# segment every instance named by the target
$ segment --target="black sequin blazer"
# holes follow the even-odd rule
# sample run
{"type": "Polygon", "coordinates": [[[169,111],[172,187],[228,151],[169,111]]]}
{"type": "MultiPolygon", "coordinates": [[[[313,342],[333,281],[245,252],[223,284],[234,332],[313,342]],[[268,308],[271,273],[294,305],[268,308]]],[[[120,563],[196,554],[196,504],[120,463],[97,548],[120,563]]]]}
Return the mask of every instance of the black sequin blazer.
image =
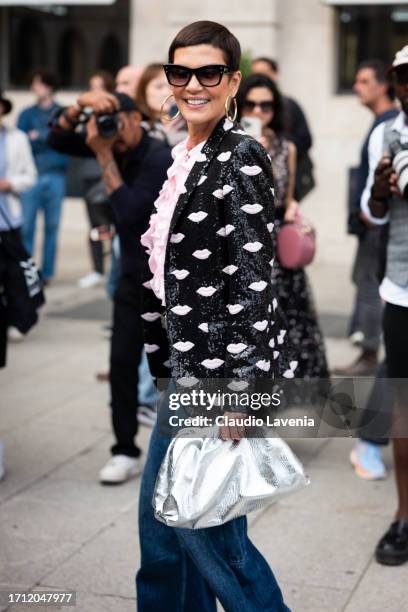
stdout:
{"type": "Polygon", "coordinates": [[[171,222],[165,262],[165,309],[150,288],[148,281],[151,273],[145,276],[142,316],[144,321],[145,345],[152,373],[157,378],[219,378],[252,380],[261,376],[282,375],[291,378],[296,364],[282,359],[285,330],[277,311],[277,303],[271,281],[274,252],[272,236],[274,213],[273,182],[270,157],[260,144],[227,119],[222,119],[205,144],[186,181],[185,192],[179,197],[171,222]]]}

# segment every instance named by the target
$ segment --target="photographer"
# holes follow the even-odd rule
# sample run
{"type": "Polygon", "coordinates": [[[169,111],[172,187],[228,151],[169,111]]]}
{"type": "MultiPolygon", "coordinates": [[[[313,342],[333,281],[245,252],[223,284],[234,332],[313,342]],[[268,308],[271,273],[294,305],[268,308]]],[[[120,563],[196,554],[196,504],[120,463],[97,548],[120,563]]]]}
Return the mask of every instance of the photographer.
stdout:
{"type": "Polygon", "coordinates": [[[107,484],[118,484],[141,472],[140,451],[133,440],[137,432],[137,399],[138,373],[137,368],[143,347],[141,311],[141,272],[144,254],[140,244],[140,236],[147,228],[153,204],[166,177],[166,170],[171,164],[170,149],[166,144],[149,137],[140,125],[142,118],[133,100],[124,93],[86,92],[79,97],[76,104],[61,111],[53,120],[48,143],[54,148],[74,156],[95,156],[101,168],[103,180],[112,205],[115,224],[121,242],[121,274],[114,297],[114,311],[110,361],[110,374],[112,421],[116,442],[111,451],[113,456],[99,473],[100,482],[107,484]],[[81,120],[86,122],[86,133],[84,138],[76,129],[81,120]],[[84,109],[91,109],[92,113],[86,112],[84,120],[84,109]]]}
{"type": "Polygon", "coordinates": [[[389,377],[396,383],[396,399],[393,412],[394,430],[394,459],[399,505],[395,520],[377,545],[376,556],[378,562],[387,565],[400,565],[408,560],[408,439],[402,425],[408,414],[408,394],[407,389],[408,367],[408,179],[406,170],[408,163],[408,45],[397,53],[391,68],[395,83],[396,94],[402,109],[397,118],[383,123],[374,130],[369,143],[369,158],[370,172],[361,203],[362,211],[369,221],[377,225],[389,224],[389,238],[387,248],[387,259],[385,277],[380,287],[380,294],[385,303],[383,326],[388,373],[389,377]]]}

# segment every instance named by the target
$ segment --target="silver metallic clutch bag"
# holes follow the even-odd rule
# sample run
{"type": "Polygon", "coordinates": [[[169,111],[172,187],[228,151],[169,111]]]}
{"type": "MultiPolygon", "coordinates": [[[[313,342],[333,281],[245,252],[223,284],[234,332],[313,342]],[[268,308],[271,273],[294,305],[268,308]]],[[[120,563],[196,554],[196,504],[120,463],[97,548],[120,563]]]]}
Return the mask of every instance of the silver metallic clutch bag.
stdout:
{"type": "Polygon", "coordinates": [[[155,518],[169,526],[195,529],[213,527],[267,506],[282,496],[301,488],[310,482],[305,474],[302,465],[285,442],[279,436],[272,437],[269,429],[268,437],[252,438],[243,438],[237,444],[230,440],[222,441],[218,436],[218,428],[215,428],[212,436],[203,438],[187,436],[197,436],[197,429],[184,429],[172,440],[162,463],[156,482],[153,500],[155,518]]]}

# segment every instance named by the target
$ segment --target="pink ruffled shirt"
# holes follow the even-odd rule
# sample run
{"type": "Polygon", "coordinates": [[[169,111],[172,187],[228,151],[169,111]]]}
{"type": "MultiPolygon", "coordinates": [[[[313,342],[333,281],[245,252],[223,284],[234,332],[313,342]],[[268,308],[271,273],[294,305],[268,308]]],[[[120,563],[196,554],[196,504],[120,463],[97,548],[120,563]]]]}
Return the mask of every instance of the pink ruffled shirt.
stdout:
{"type": "Polygon", "coordinates": [[[192,168],[200,154],[205,141],[188,150],[187,145],[187,138],[172,148],[172,155],[174,162],[167,172],[168,179],[166,180],[154,205],[157,212],[151,216],[148,230],[141,236],[141,244],[146,247],[149,258],[149,267],[153,275],[149,285],[164,306],[165,304],[164,279],[164,269],[166,250],[169,237],[169,229],[174,210],[179,196],[185,192],[185,183],[192,168]]]}

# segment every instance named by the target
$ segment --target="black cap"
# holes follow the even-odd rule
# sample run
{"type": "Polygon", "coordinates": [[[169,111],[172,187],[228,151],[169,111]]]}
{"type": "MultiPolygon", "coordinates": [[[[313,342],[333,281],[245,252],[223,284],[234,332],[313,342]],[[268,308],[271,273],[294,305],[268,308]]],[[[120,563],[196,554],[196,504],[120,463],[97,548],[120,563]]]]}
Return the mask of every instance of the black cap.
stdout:
{"type": "Polygon", "coordinates": [[[0,103],[3,107],[3,115],[4,115],[8,114],[11,110],[12,109],[12,105],[11,101],[5,98],[3,98],[3,95],[0,89],[0,103]]]}
{"type": "Polygon", "coordinates": [[[114,91],[113,94],[117,99],[118,100],[120,105],[119,110],[119,112],[128,112],[137,111],[138,109],[135,102],[131,97],[126,94],[114,91]]]}

